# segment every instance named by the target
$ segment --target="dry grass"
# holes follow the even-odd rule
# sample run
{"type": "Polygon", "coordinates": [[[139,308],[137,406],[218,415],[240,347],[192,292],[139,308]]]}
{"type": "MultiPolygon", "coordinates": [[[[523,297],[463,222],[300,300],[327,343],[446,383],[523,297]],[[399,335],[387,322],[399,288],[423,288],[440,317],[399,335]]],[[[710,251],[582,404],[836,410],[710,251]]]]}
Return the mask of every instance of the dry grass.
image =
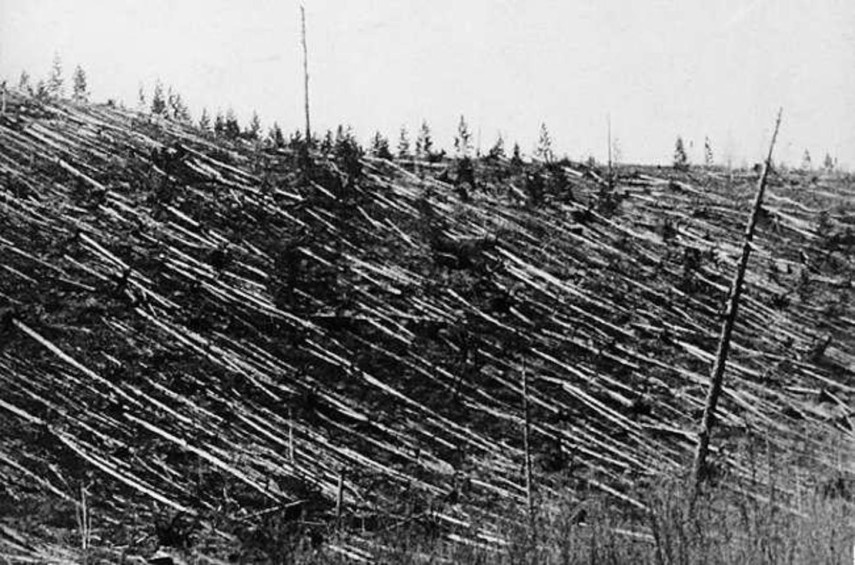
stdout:
{"type": "Polygon", "coordinates": [[[525,515],[511,510],[505,517],[507,546],[472,548],[402,532],[387,540],[387,550],[379,555],[383,563],[455,563],[546,564],[599,563],[608,564],[645,563],[668,565],[851,563],[854,532],[851,525],[853,510],[850,502],[816,493],[802,499],[802,512],[784,508],[780,503],[750,496],[730,487],[717,487],[703,493],[693,510],[690,504],[690,488],[680,480],[661,480],[643,495],[648,508],[628,512],[601,498],[574,504],[568,500],[540,501],[534,529],[528,529],[525,515]]]}

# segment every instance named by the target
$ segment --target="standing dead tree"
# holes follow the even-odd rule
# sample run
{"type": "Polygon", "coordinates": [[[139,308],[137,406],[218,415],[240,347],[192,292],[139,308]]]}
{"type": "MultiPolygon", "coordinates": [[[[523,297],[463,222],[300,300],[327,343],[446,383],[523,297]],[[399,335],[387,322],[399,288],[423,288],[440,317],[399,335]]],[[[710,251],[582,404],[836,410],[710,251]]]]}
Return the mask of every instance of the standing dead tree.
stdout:
{"type": "Polygon", "coordinates": [[[782,110],[779,110],[768,153],[759,181],[752,212],[747,225],[740,259],[731,286],[727,306],[722,324],[716,357],[711,373],[710,382],[693,465],[694,496],[698,494],[705,478],[706,461],[709,449],[710,436],[715,422],[716,407],[722,390],[723,378],[733,330],[735,322],[755,229],[761,210],[764,193],[771,165],[772,155],[781,120],[782,110]]]}
{"type": "Polygon", "coordinates": [[[612,172],[612,143],[611,126],[611,122],[610,113],[607,116],[607,141],[608,163],[609,177],[611,180],[612,172]]]}
{"type": "Polygon", "coordinates": [[[309,85],[308,62],[306,34],[305,9],[301,4],[301,32],[303,55],[304,85],[305,126],[305,136],[307,147],[311,141],[310,115],[309,102],[309,85]]]}

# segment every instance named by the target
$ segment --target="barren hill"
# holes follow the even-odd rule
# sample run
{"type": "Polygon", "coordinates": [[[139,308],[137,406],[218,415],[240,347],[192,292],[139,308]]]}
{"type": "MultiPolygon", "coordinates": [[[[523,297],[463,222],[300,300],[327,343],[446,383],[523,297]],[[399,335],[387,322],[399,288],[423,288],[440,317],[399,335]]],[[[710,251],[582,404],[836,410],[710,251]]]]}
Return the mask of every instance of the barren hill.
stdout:
{"type": "MultiPolygon", "coordinates": [[[[459,182],[456,162],[391,161],[367,156],[345,143],[326,156],[314,149],[310,165],[296,150],[217,140],[190,127],[110,106],[45,103],[12,94],[0,125],[0,548],[7,559],[76,560],[80,509],[90,514],[92,543],[112,556],[149,556],[157,545],[193,545],[200,554],[239,557],[241,548],[263,547],[264,526],[274,516],[304,539],[354,558],[369,558],[373,534],[401,521],[419,524],[456,543],[502,546],[503,508],[524,504],[522,386],[527,381],[535,489],[539,498],[603,495],[629,507],[643,506],[638,486],[658,474],[679,474],[690,460],[723,307],[757,174],[620,167],[612,187],[603,170],[567,162],[554,165],[475,159],[474,185],[459,182]]],[[[855,348],[852,290],[855,201],[850,177],[792,172],[774,174],[749,268],[714,446],[722,479],[736,481],[756,471],[747,444],[771,445],[806,482],[844,470],[831,440],[850,429],[855,348]]]]}

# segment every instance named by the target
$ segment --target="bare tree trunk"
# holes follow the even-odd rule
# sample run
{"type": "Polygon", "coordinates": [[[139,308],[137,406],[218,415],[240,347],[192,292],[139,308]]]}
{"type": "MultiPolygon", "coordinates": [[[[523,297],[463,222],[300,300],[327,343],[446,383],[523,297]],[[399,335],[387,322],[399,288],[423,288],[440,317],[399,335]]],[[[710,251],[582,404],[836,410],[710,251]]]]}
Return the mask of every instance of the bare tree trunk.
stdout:
{"type": "Polygon", "coordinates": [[[607,116],[607,137],[608,149],[607,147],[608,155],[608,176],[607,183],[610,190],[613,188],[614,182],[613,168],[612,157],[612,146],[611,123],[610,112],[607,116]]]}
{"type": "Polygon", "coordinates": [[[608,145],[607,149],[608,159],[608,165],[609,175],[611,178],[612,164],[612,145],[611,128],[611,124],[610,113],[607,116],[607,141],[608,145]]]}
{"type": "Polygon", "coordinates": [[[289,451],[289,459],[293,466],[295,460],[294,453],[294,445],[293,420],[292,411],[289,407],[288,414],[289,412],[289,417],[288,421],[289,425],[289,445],[288,443],[289,451]]]}
{"type": "Polygon", "coordinates": [[[337,489],[336,514],[336,528],[340,528],[343,509],[343,499],[344,477],[344,470],[341,470],[339,475],[337,489]]]}
{"type": "Polygon", "coordinates": [[[715,423],[715,414],[718,400],[721,393],[725,368],[746,270],[754,234],[771,165],[772,154],[781,121],[782,110],[779,110],[768,153],[760,179],[751,215],[747,224],[742,252],[731,286],[727,305],[721,329],[716,358],[712,369],[701,429],[698,438],[693,468],[694,495],[697,495],[704,480],[706,461],[709,449],[710,436],[715,423]]]}
{"type": "Polygon", "coordinates": [[[522,403],[524,419],[523,438],[524,445],[526,493],[527,511],[530,525],[533,523],[533,491],[532,472],[530,448],[530,426],[528,400],[528,384],[527,371],[523,363],[522,376],[522,388],[523,394],[522,403]]]}
{"type": "Polygon", "coordinates": [[[305,133],[307,146],[310,144],[311,140],[310,115],[309,104],[309,85],[308,62],[306,35],[305,10],[301,4],[302,40],[302,44],[304,59],[304,94],[305,116],[305,133]]]}

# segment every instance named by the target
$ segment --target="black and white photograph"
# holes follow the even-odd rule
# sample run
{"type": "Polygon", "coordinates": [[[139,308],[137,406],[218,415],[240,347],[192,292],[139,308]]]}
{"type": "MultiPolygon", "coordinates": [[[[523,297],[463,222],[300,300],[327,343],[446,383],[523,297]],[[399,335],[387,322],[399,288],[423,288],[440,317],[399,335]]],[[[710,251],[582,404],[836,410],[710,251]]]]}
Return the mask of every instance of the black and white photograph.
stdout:
{"type": "Polygon", "coordinates": [[[852,564],[855,558],[855,7],[853,0],[433,0],[0,0],[0,564],[222,565],[226,564],[701,565],[852,564]]]}

